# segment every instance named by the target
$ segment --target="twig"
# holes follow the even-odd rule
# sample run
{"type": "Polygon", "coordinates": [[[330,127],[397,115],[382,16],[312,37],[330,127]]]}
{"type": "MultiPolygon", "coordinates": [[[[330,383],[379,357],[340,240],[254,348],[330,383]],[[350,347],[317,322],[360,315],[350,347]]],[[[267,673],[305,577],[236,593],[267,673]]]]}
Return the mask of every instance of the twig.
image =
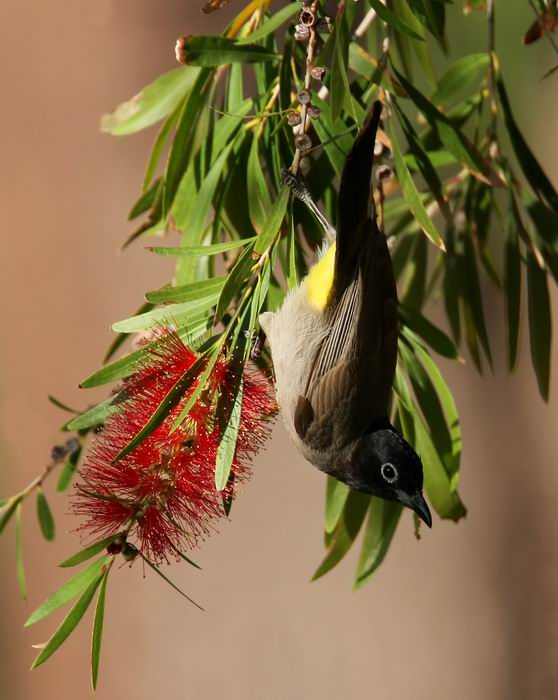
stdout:
{"type": "MultiPolygon", "coordinates": [[[[309,8],[305,8],[302,12],[309,12],[313,14],[315,19],[313,23],[310,27],[310,34],[308,42],[305,77],[304,82],[304,86],[307,91],[310,89],[312,77],[311,72],[313,67],[317,38],[316,23],[319,0],[314,0],[309,8]]],[[[303,134],[306,132],[308,116],[308,103],[303,103],[301,110],[301,122],[298,133],[303,134]]],[[[297,146],[290,170],[294,176],[298,173],[302,152],[297,146]]]]}
{"type": "Polygon", "coordinates": [[[495,0],[488,0],[487,7],[488,35],[488,48],[490,64],[489,74],[491,115],[491,120],[489,132],[491,139],[495,139],[496,126],[498,110],[498,106],[496,94],[496,67],[495,44],[495,0]]]}

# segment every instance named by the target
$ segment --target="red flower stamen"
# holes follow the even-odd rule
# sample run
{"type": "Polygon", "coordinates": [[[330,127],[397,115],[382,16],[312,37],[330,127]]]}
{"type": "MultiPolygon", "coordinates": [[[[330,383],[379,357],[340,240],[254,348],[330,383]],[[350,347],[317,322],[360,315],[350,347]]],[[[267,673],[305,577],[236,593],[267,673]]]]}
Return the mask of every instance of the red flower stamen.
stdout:
{"type": "Polygon", "coordinates": [[[170,389],[198,359],[195,353],[185,346],[176,333],[169,331],[151,354],[150,360],[125,382],[122,388],[126,397],[119,412],[108,419],[100,434],[95,437],[80,472],[83,482],[78,484],[72,512],[87,518],[81,528],[99,538],[124,530],[137,539],[139,548],[156,563],[167,559],[177,552],[194,546],[209,532],[211,524],[224,515],[223,500],[234,498],[234,485],[250,476],[249,464],[270,433],[270,417],[277,411],[270,384],[259,371],[244,371],[243,398],[237,448],[234,456],[229,484],[220,492],[215,485],[214,470],[221,432],[216,415],[218,401],[233,399],[237,368],[230,361],[219,359],[212,371],[205,390],[179,428],[171,434],[172,426],[196,386],[196,382],[158,428],[128,455],[113,464],[119,453],[145,425],[170,389]]]}

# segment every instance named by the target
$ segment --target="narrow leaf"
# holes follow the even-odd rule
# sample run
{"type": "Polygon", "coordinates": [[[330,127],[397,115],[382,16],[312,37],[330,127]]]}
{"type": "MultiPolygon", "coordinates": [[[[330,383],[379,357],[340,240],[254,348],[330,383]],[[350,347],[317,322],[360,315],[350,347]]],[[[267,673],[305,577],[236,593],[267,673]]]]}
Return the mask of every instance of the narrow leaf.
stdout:
{"type": "Polygon", "coordinates": [[[550,298],[546,271],[541,269],[532,253],[527,252],[527,285],[531,358],[541,396],[547,403],[549,396],[550,368],[552,333],[552,324],[550,298]]]}
{"type": "Polygon", "coordinates": [[[119,536],[119,534],[115,534],[94,543],[78,552],[62,562],[59,566],[66,568],[75,566],[92,557],[103,550],[119,536]]]}
{"type": "Polygon", "coordinates": [[[370,5],[381,19],[395,29],[404,33],[416,40],[420,41],[424,41],[424,39],[387,7],[379,0],[368,0],[370,5]]]}
{"type": "Polygon", "coordinates": [[[226,486],[228,482],[235,454],[242,409],[243,395],[243,384],[241,379],[236,394],[232,399],[233,403],[228,421],[222,433],[217,452],[215,472],[215,485],[218,490],[223,490],[226,486]]]}
{"type": "Polygon", "coordinates": [[[412,177],[404,160],[399,146],[396,139],[395,134],[392,129],[391,137],[394,162],[399,182],[404,196],[408,204],[415,216],[422,230],[432,243],[438,247],[445,252],[445,246],[442,238],[427,212],[412,177]]]}
{"type": "Polygon", "coordinates": [[[337,526],[346,504],[351,489],[347,485],[331,476],[327,476],[326,489],[325,520],[325,529],[327,533],[333,533],[337,526]]]}
{"type": "Polygon", "coordinates": [[[231,63],[257,63],[265,61],[279,61],[280,55],[262,46],[249,43],[240,43],[224,37],[210,35],[206,36],[199,35],[188,37],[183,45],[187,64],[194,66],[215,67],[231,63]]]}
{"type": "Polygon", "coordinates": [[[337,565],[347,553],[350,549],[360,530],[366,514],[370,501],[370,497],[365,494],[354,491],[350,491],[341,517],[335,530],[330,548],[324,559],[314,574],[311,580],[316,580],[327,573],[337,565]]]}
{"type": "Polygon", "coordinates": [[[42,534],[47,541],[52,541],[55,536],[55,523],[46,497],[41,487],[37,487],[37,494],[36,502],[37,506],[37,514],[42,534]]]}
{"type": "Polygon", "coordinates": [[[173,247],[147,247],[146,249],[155,254],[163,256],[184,257],[213,256],[239,248],[256,239],[255,236],[249,238],[239,239],[226,242],[204,245],[173,247]]]}
{"type": "Polygon", "coordinates": [[[260,254],[264,253],[272,243],[280,229],[286,213],[289,199],[290,191],[286,186],[283,186],[279,194],[272,207],[264,226],[257,238],[255,245],[255,253],[260,254]]]}
{"type": "Polygon", "coordinates": [[[508,223],[505,247],[504,295],[506,311],[506,321],[508,360],[508,365],[510,372],[515,368],[517,357],[519,334],[521,299],[521,260],[519,246],[519,238],[515,222],[512,217],[508,223]]]}
{"type": "Polygon", "coordinates": [[[388,550],[402,512],[402,507],[399,503],[386,501],[378,498],[371,498],[364,538],[355,576],[354,588],[358,589],[366,583],[383,561],[388,550]]]}
{"type": "Polygon", "coordinates": [[[267,20],[257,29],[253,32],[237,40],[236,45],[244,45],[250,43],[254,43],[264,38],[273,33],[285,22],[296,14],[300,12],[300,7],[295,3],[287,5],[279,10],[267,20]]]}
{"type": "Polygon", "coordinates": [[[399,314],[401,322],[418,335],[434,350],[439,354],[450,359],[459,359],[457,348],[453,342],[446,333],[432,323],[416,309],[412,309],[403,305],[399,305],[399,314]]]}
{"type": "Polygon", "coordinates": [[[181,303],[194,301],[198,301],[204,298],[214,296],[220,293],[227,277],[213,277],[208,279],[199,280],[193,283],[146,292],[145,297],[150,303],[158,304],[171,302],[176,303],[181,303]]]}
{"type": "Polygon", "coordinates": [[[184,97],[192,88],[199,72],[197,68],[185,67],[179,67],[162,75],[129,100],[121,104],[108,114],[103,115],[101,122],[101,131],[109,132],[115,135],[126,135],[139,131],[168,116],[184,97]]]}
{"type": "Polygon", "coordinates": [[[103,573],[99,594],[97,600],[93,625],[91,649],[91,679],[93,690],[95,690],[97,685],[99,665],[102,638],[105,604],[106,590],[108,580],[109,570],[108,569],[103,573]]]}
{"type": "Polygon", "coordinates": [[[22,500],[22,497],[18,497],[13,500],[9,500],[6,505],[1,507],[2,511],[0,515],[0,535],[8,523],[11,519],[22,500]]]}
{"type": "Polygon", "coordinates": [[[74,630],[81,620],[90,604],[103,577],[102,574],[98,574],[81,596],[77,602],[64,619],[62,623],[43,648],[34,661],[32,665],[31,670],[36,668],[47,660],[64,642],[74,630]]]}
{"type": "Polygon", "coordinates": [[[25,623],[25,627],[31,626],[53,613],[63,605],[81,594],[93,581],[100,581],[103,568],[110,560],[110,556],[104,556],[94,562],[87,568],[81,571],[75,575],[56,591],[34,611],[25,623]]]}
{"type": "Polygon", "coordinates": [[[430,99],[436,104],[442,104],[447,103],[452,100],[468,87],[478,85],[479,81],[486,75],[490,61],[488,53],[474,53],[466,56],[454,62],[444,73],[438,82],[437,88],[430,99]]]}

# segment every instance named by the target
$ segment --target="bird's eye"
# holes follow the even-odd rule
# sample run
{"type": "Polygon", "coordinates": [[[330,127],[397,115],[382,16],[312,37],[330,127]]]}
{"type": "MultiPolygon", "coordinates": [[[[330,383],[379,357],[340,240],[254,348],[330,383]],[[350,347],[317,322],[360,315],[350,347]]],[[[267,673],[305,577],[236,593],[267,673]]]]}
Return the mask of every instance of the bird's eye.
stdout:
{"type": "Polygon", "coordinates": [[[391,484],[395,482],[398,478],[398,471],[393,464],[388,462],[389,463],[384,463],[381,467],[381,473],[384,480],[391,484]]]}

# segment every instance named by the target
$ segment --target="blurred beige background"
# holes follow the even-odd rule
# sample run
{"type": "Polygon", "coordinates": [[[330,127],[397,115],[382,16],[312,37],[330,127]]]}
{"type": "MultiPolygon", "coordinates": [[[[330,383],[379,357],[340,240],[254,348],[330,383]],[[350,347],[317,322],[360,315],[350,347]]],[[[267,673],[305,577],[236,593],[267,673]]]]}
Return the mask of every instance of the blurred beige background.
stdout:
{"type": "MultiPolygon", "coordinates": [[[[321,556],[322,476],[294,455],[281,426],[255,466],[255,477],[233,508],[233,517],[196,555],[204,571],[175,566],[171,575],[208,610],[200,614],[151,574],[142,580],[141,566],[116,572],[109,584],[99,699],[305,699],[526,700],[558,697],[558,564],[557,509],[558,385],[556,372],[548,408],[537,397],[524,333],[520,373],[505,377],[501,303],[497,299],[489,311],[498,364],[496,375],[481,380],[470,367],[447,366],[462,416],[465,445],[461,491],[470,513],[459,526],[439,521],[416,542],[410,517],[404,518],[386,562],[371,584],[357,594],[351,592],[352,557],[322,581],[307,583],[321,556]]],[[[126,316],[139,305],[143,292],[168,280],[169,262],[150,257],[138,246],[120,257],[114,253],[129,228],[124,217],[140,186],[142,170],[153,133],[118,140],[98,132],[99,116],[173,64],[173,42],[178,34],[212,31],[232,15],[236,0],[210,21],[197,11],[203,0],[54,0],[48,3],[3,0],[0,4],[0,62],[2,72],[0,176],[2,244],[0,286],[3,301],[0,349],[0,494],[11,494],[43,468],[63,416],[46,401],[48,391],[81,406],[94,398],[75,389],[78,381],[96,367],[110,339],[109,322],[126,316]]],[[[30,600],[26,605],[18,596],[14,571],[13,524],[0,540],[0,699],[5,700],[81,700],[90,697],[88,665],[90,618],[47,664],[29,674],[35,644],[50,636],[54,620],[25,631],[21,625],[31,610],[65,579],[56,564],[79,546],[73,520],[65,516],[66,500],[53,496],[59,535],[53,545],[42,542],[30,502],[23,522],[30,600]]],[[[504,70],[515,77],[509,91],[525,131],[549,174],[558,182],[556,119],[558,108],[558,75],[540,83],[538,77],[556,61],[545,42],[524,50],[519,37],[533,18],[526,2],[501,3],[509,44],[501,47],[504,70]]],[[[463,44],[483,49],[482,22],[455,16],[463,44]]]]}

